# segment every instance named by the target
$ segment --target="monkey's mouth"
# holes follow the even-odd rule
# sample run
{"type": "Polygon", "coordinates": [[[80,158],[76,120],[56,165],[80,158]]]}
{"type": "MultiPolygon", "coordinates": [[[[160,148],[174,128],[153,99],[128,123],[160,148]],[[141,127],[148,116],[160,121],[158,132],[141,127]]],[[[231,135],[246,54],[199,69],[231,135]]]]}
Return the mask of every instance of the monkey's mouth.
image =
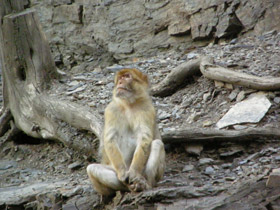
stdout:
{"type": "Polygon", "coordinates": [[[127,88],[123,87],[118,87],[117,90],[121,91],[125,90],[123,91],[129,91],[130,93],[131,90],[127,88]]]}

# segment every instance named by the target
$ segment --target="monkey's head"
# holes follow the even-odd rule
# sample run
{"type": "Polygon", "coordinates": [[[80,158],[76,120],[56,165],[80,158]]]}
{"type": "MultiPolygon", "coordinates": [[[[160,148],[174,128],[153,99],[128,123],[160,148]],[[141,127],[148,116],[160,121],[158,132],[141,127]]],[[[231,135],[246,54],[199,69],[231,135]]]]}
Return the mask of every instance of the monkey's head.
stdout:
{"type": "Polygon", "coordinates": [[[146,98],[148,94],[148,88],[149,84],[147,75],[143,74],[139,70],[135,69],[123,69],[117,73],[115,77],[115,85],[114,90],[113,92],[114,96],[127,101],[127,102],[132,103],[136,101],[138,99],[144,97],[146,98]]]}

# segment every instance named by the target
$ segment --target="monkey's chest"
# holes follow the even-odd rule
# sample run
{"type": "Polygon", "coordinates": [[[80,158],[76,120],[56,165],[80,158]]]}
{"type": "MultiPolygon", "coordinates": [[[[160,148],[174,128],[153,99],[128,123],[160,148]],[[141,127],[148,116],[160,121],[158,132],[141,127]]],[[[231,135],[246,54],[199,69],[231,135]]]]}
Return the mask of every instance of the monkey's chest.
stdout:
{"type": "Polygon", "coordinates": [[[134,153],[135,150],[137,145],[137,139],[136,135],[132,132],[128,130],[124,131],[126,132],[121,132],[119,143],[118,145],[120,150],[123,155],[123,157],[128,167],[130,164],[132,160],[134,153]]]}

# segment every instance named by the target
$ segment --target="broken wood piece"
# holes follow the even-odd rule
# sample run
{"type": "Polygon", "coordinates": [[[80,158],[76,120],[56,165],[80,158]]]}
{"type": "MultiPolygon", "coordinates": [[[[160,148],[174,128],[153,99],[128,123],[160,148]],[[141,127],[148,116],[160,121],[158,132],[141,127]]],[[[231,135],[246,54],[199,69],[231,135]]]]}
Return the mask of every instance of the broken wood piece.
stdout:
{"type": "Polygon", "coordinates": [[[203,57],[201,60],[200,70],[201,72],[206,78],[220,81],[233,84],[242,86],[258,90],[270,91],[275,90],[279,90],[280,88],[280,78],[278,77],[260,77],[240,72],[235,71],[219,66],[215,65],[211,62],[209,57],[203,57]]]}
{"type": "Polygon", "coordinates": [[[162,135],[163,142],[167,144],[176,143],[186,143],[190,142],[195,143],[193,142],[208,143],[214,141],[218,142],[229,141],[235,142],[250,141],[254,141],[257,139],[265,138],[276,139],[280,139],[280,130],[276,128],[250,128],[242,130],[224,130],[193,128],[190,128],[182,130],[176,130],[167,132],[162,135]]]}
{"type": "Polygon", "coordinates": [[[173,94],[180,87],[181,87],[184,82],[191,76],[200,72],[200,64],[201,60],[199,57],[198,59],[192,60],[182,64],[177,67],[168,74],[160,83],[156,85],[151,88],[151,95],[164,97],[173,94]]]}

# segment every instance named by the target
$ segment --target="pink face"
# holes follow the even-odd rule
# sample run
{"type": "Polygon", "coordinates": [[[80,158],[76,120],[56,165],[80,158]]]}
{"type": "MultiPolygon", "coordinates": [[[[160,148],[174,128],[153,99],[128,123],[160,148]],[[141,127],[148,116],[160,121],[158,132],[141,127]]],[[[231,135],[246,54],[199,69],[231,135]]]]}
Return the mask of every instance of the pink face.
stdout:
{"type": "Polygon", "coordinates": [[[117,84],[116,84],[118,92],[121,91],[131,91],[131,84],[133,80],[133,78],[131,74],[127,72],[128,73],[125,73],[119,76],[118,79],[117,84]]]}

